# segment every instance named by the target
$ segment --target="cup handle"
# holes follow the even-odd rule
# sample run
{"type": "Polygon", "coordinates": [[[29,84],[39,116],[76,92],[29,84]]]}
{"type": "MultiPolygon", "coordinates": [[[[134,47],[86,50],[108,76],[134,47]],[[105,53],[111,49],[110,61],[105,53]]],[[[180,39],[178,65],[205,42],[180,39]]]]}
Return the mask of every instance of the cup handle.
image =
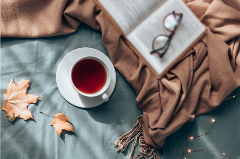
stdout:
{"type": "Polygon", "coordinates": [[[105,103],[106,102],[110,99],[109,98],[108,95],[105,93],[104,92],[101,96],[105,103]]]}

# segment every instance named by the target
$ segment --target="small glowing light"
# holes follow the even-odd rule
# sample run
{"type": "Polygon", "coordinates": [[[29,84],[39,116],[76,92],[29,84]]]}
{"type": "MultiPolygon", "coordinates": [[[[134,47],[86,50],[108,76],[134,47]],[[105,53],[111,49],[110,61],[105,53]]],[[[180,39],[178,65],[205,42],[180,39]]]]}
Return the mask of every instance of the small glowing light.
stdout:
{"type": "Polygon", "coordinates": [[[191,153],[191,149],[188,149],[188,153],[191,153]]]}
{"type": "Polygon", "coordinates": [[[215,119],[210,120],[214,123],[215,121],[215,119]]]}
{"type": "Polygon", "coordinates": [[[224,155],[225,155],[225,153],[221,153],[224,155]]]}
{"type": "Polygon", "coordinates": [[[186,159],[186,157],[183,158],[186,159]]]}
{"type": "Polygon", "coordinates": [[[192,136],[191,135],[190,140],[193,140],[194,137],[192,136]]]}

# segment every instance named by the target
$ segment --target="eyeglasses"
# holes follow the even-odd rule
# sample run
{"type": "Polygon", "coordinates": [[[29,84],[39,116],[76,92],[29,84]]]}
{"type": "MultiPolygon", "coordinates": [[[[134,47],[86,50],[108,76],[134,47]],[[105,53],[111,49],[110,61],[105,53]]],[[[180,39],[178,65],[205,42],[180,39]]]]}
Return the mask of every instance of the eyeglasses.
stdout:
{"type": "Polygon", "coordinates": [[[173,12],[167,15],[166,16],[163,21],[164,25],[164,26],[167,30],[171,32],[172,33],[168,36],[169,35],[159,35],[155,37],[152,43],[152,47],[153,51],[150,52],[150,54],[154,53],[158,53],[159,57],[162,57],[166,52],[169,47],[170,42],[176,30],[181,23],[181,22],[183,15],[182,13],[177,14],[174,10],[173,12]]]}

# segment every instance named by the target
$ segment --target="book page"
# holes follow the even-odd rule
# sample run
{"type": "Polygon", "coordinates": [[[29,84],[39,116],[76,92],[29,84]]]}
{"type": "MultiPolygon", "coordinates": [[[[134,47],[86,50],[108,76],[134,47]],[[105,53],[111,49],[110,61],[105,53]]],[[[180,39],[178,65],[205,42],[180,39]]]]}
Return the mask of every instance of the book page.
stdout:
{"type": "Polygon", "coordinates": [[[141,59],[145,60],[145,62],[158,75],[165,71],[168,67],[171,64],[183,53],[188,49],[190,45],[196,41],[204,32],[205,28],[199,21],[186,5],[180,0],[168,0],[157,10],[128,35],[126,36],[127,40],[131,43],[138,52],[141,59]],[[182,21],[172,38],[170,42],[169,47],[167,51],[161,59],[157,53],[151,54],[149,53],[153,50],[152,47],[152,43],[154,38],[158,35],[162,34],[167,36],[171,34],[171,32],[167,30],[164,26],[163,21],[166,15],[174,11],[177,13],[183,13],[182,21]]]}
{"type": "Polygon", "coordinates": [[[98,0],[98,1],[107,13],[114,21],[125,35],[131,30],[139,24],[141,20],[142,20],[149,15],[148,14],[158,6],[158,4],[166,0],[98,0]]]}

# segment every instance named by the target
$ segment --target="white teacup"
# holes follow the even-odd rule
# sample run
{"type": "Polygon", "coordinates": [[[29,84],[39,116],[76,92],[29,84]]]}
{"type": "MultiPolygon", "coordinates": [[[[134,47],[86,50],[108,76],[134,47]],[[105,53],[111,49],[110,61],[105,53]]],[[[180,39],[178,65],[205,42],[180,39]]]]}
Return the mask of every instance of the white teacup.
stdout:
{"type": "MultiPolygon", "coordinates": [[[[104,62],[100,58],[90,55],[89,56],[85,56],[81,58],[78,59],[72,66],[70,70],[70,80],[73,87],[78,93],[84,96],[89,97],[94,97],[101,96],[101,97],[105,103],[106,102],[109,100],[109,96],[107,95],[106,91],[110,84],[111,78],[111,74],[110,70],[104,62]],[[101,89],[96,92],[92,93],[88,93],[81,91],[81,87],[77,88],[76,84],[77,85],[75,77],[74,79],[72,78],[76,76],[76,73],[79,67],[81,68],[82,63],[85,62],[86,64],[87,59],[91,59],[87,61],[89,61],[94,60],[98,62],[104,67],[106,74],[106,81],[104,85],[103,85],[101,89]],[[75,81],[75,85],[74,83],[75,81]]],[[[84,78],[84,74],[80,71],[83,71],[79,69],[79,72],[81,72],[82,76],[78,78],[81,79],[78,81],[82,81],[81,77],[82,78],[84,78]]],[[[88,75],[90,74],[86,73],[86,79],[90,76],[88,75]]],[[[93,68],[93,75],[95,70],[93,68]]],[[[84,80],[87,81],[89,80],[84,80]]],[[[89,83],[88,81],[87,83],[89,83]]],[[[79,83],[78,84],[79,86],[79,83]]],[[[86,89],[86,86],[85,87],[86,89]]]]}

